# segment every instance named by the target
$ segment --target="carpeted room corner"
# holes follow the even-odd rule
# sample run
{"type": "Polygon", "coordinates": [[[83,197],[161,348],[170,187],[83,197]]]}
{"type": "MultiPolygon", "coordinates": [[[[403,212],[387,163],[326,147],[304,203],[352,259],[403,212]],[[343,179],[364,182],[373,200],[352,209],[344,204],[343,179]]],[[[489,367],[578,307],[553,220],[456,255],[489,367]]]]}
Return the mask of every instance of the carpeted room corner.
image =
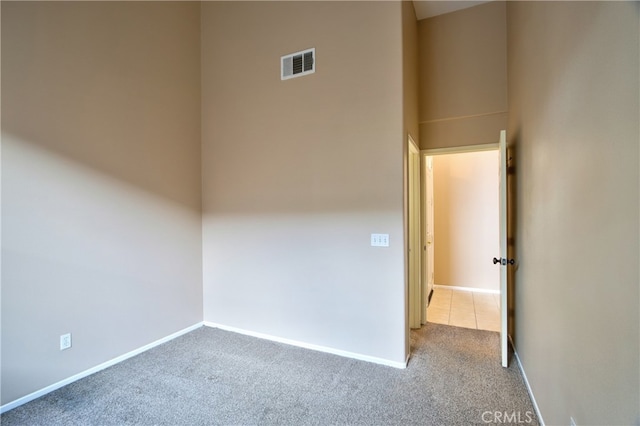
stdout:
{"type": "Polygon", "coordinates": [[[538,424],[525,384],[516,363],[505,369],[500,366],[498,333],[428,323],[424,328],[411,333],[412,356],[405,370],[296,347],[209,327],[203,327],[46,395],[3,414],[1,420],[3,426],[115,425],[422,425],[495,424],[496,415],[507,415],[532,425],[538,424]]]}

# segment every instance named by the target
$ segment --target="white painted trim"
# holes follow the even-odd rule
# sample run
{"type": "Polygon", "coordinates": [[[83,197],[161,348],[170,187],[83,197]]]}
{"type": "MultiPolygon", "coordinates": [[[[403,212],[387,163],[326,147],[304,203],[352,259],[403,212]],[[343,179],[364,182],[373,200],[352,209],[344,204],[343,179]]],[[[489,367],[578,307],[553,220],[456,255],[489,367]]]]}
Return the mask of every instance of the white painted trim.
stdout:
{"type": "Polygon", "coordinates": [[[525,372],[518,354],[512,340],[510,335],[509,340],[512,348],[513,348],[515,359],[516,357],[517,364],[521,373],[531,400],[539,422],[541,426],[545,426],[545,423],[542,417],[540,410],[525,372]]]}
{"type": "Polygon", "coordinates": [[[205,321],[204,326],[210,327],[258,338],[316,351],[328,353],[344,357],[402,369],[406,368],[408,360],[404,362],[396,362],[384,359],[346,351],[289,339],[252,331],[211,322],[205,321]]]}
{"type": "Polygon", "coordinates": [[[426,312],[423,307],[422,286],[422,266],[421,261],[422,253],[421,218],[421,189],[422,185],[421,178],[421,158],[419,148],[410,134],[408,134],[407,165],[407,227],[408,231],[405,251],[407,255],[408,279],[408,306],[409,328],[421,328],[423,316],[426,323],[426,312]],[[413,245],[415,250],[410,250],[413,245]]]}
{"type": "Polygon", "coordinates": [[[421,150],[421,154],[424,156],[430,156],[441,155],[454,154],[474,152],[493,151],[499,149],[499,143],[489,143],[487,144],[470,145],[462,146],[451,147],[437,148],[433,148],[421,150]]]}
{"type": "MultiPolygon", "coordinates": [[[[502,259],[506,259],[508,255],[507,209],[507,176],[508,164],[506,134],[506,130],[501,130],[499,135],[499,208],[498,212],[499,226],[499,254],[502,259]]],[[[500,283],[500,310],[501,326],[500,335],[502,366],[508,368],[509,356],[509,336],[508,332],[509,328],[508,305],[508,278],[506,261],[499,267],[500,283]]]]}
{"type": "Polygon", "coordinates": [[[468,287],[455,286],[443,285],[434,284],[434,289],[438,288],[462,291],[481,293],[500,294],[500,291],[498,290],[485,289],[468,287]]]}
{"type": "Polygon", "coordinates": [[[142,353],[159,345],[167,342],[203,326],[202,321],[191,326],[129,352],[98,365],[58,382],[8,403],[0,407],[0,413],[3,413],[40,397],[62,387],[112,366],[142,353]]]}

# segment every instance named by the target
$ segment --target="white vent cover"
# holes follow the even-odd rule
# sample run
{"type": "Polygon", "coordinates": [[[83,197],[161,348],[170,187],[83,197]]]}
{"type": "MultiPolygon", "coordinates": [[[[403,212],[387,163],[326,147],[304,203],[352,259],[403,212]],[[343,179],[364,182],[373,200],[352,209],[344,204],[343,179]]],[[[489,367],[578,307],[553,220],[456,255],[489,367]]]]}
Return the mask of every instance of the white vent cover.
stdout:
{"type": "Polygon", "coordinates": [[[315,71],[315,48],[311,48],[306,50],[287,55],[281,57],[281,80],[284,80],[314,73],[315,71]]]}

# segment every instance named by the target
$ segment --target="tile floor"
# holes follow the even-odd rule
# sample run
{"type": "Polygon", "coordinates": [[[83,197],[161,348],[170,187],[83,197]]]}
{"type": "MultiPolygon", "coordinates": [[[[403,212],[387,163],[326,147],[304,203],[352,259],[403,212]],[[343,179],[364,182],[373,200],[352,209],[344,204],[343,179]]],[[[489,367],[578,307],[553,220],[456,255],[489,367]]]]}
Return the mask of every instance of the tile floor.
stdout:
{"type": "Polygon", "coordinates": [[[482,330],[500,331],[500,294],[470,292],[466,291],[448,289],[439,287],[434,289],[434,293],[427,310],[427,321],[429,322],[482,330]]]}

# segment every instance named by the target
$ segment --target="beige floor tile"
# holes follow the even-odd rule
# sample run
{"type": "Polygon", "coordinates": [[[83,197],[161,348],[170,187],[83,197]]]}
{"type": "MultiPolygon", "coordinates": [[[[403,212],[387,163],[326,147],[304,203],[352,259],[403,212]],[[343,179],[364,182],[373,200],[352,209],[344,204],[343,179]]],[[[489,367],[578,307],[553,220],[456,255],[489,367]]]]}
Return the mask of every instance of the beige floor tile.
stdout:
{"type": "Polygon", "coordinates": [[[440,314],[446,314],[448,315],[451,309],[449,307],[434,305],[430,305],[427,309],[427,313],[432,312],[440,314]]]}
{"type": "Polygon", "coordinates": [[[431,303],[451,303],[451,297],[449,296],[433,296],[431,299],[431,303]]]}
{"type": "Polygon", "coordinates": [[[450,318],[449,325],[468,328],[473,328],[473,329],[477,328],[476,320],[474,316],[466,316],[454,317],[453,314],[450,318]]]}
{"type": "Polygon", "coordinates": [[[435,307],[429,306],[427,309],[427,314],[431,313],[441,315],[449,315],[450,311],[450,309],[449,308],[445,308],[434,306],[435,307]]]}
{"type": "Polygon", "coordinates": [[[434,304],[430,304],[427,308],[427,312],[430,311],[445,311],[448,313],[451,309],[451,307],[447,305],[441,304],[442,305],[434,304]]]}
{"type": "Polygon", "coordinates": [[[438,289],[434,294],[431,299],[431,303],[450,303],[451,301],[451,296],[450,294],[446,295],[439,293],[438,289]]]}
{"type": "Polygon", "coordinates": [[[457,299],[452,298],[451,305],[452,306],[464,306],[469,307],[469,306],[473,307],[473,302],[472,298],[471,300],[457,298],[457,299]]]}
{"type": "Polygon", "coordinates": [[[430,302],[429,306],[450,306],[451,302],[451,300],[450,299],[438,298],[433,297],[430,302]]]}
{"type": "Polygon", "coordinates": [[[471,314],[475,314],[475,311],[474,306],[475,305],[464,302],[460,302],[456,303],[452,303],[451,306],[451,310],[461,311],[465,311],[471,314]]]}
{"type": "Polygon", "coordinates": [[[473,293],[473,297],[474,303],[479,304],[477,303],[495,305],[495,300],[493,296],[493,294],[485,293],[473,293]]]}
{"type": "Polygon", "coordinates": [[[481,303],[494,304],[496,303],[495,295],[491,294],[487,294],[477,293],[473,296],[475,302],[477,303],[481,303]]]}
{"type": "Polygon", "coordinates": [[[473,306],[469,308],[465,306],[452,306],[450,310],[451,314],[461,315],[466,316],[476,316],[473,306]]]}
{"type": "Polygon", "coordinates": [[[476,314],[477,319],[478,318],[482,318],[483,320],[490,321],[495,321],[499,322],[500,320],[500,316],[499,312],[490,313],[478,312],[476,314]]]}
{"type": "Polygon", "coordinates": [[[435,314],[429,314],[428,312],[427,317],[427,321],[432,323],[436,323],[440,324],[449,325],[449,316],[447,315],[442,315],[442,316],[435,314]]]}
{"type": "Polygon", "coordinates": [[[476,319],[479,325],[479,328],[481,323],[492,322],[500,322],[500,316],[498,315],[476,314],[476,319]]]}
{"type": "Polygon", "coordinates": [[[450,304],[440,303],[441,304],[436,303],[432,303],[428,306],[427,310],[431,309],[450,310],[450,304]]]}
{"type": "Polygon", "coordinates": [[[430,322],[468,328],[475,328],[483,330],[500,331],[500,295],[489,293],[479,293],[448,289],[436,288],[427,312],[427,320],[430,322]]]}
{"type": "Polygon", "coordinates": [[[466,302],[457,302],[451,304],[451,309],[462,310],[466,311],[473,314],[474,312],[474,305],[466,302]]]}
{"type": "Polygon", "coordinates": [[[450,309],[449,308],[435,307],[431,307],[431,306],[427,308],[427,315],[430,312],[434,314],[441,315],[447,315],[447,317],[450,313],[450,309]]]}
{"type": "Polygon", "coordinates": [[[488,330],[495,331],[500,331],[500,315],[497,309],[494,313],[476,312],[476,317],[478,329],[488,330]]]}
{"type": "Polygon", "coordinates": [[[473,300],[473,293],[469,291],[456,290],[452,290],[452,298],[465,299],[473,300]]]}
{"type": "Polygon", "coordinates": [[[492,305],[478,304],[474,305],[476,315],[497,315],[500,313],[499,312],[498,308],[492,305]]]}
{"type": "Polygon", "coordinates": [[[476,315],[472,312],[470,312],[466,310],[460,310],[452,309],[450,313],[450,320],[457,319],[472,319],[475,321],[476,315]]]}
{"type": "Polygon", "coordinates": [[[450,314],[450,309],[445,309],[437,307],[429,307],[427,310],[427,315],[431,315],[444,316],[448,317],[450,314]]]}
{"type": "Polygon", "coordinates": [[[467,300],[472,301],[473,299],[473,294],[472,292],[464,291],[452,291],[452,300],[467,300]]]}
{"type": "Polygon", "coordinates": [[[486,319],[485,317],[479,316],[481,317],[477,317],[477,328],[481,330],[498,331],[499,333],[501,326],[500,321],[498,320],[494,320],[486,319]]]}
{"type": "Polygon", "coordinates": [[[450,311],[447,309],[427,308],[427,320],[430,321],[447,324],[449,320],[450,315],[450,311]]]}
{"type": "Polygon", "coordinates": [[[500,299],[500,294],[493,294],[494,300],[496,304],[497,307],[500,308],[501,298],[500,299]]]}
{"type": "Polygon", "coordinates": [[[484,310],[492,310],[497,311],[499,310],[497,306],[495,304],[489,303],[475,303],[474,305],[477,307],[481,308],[484,310]]]}

